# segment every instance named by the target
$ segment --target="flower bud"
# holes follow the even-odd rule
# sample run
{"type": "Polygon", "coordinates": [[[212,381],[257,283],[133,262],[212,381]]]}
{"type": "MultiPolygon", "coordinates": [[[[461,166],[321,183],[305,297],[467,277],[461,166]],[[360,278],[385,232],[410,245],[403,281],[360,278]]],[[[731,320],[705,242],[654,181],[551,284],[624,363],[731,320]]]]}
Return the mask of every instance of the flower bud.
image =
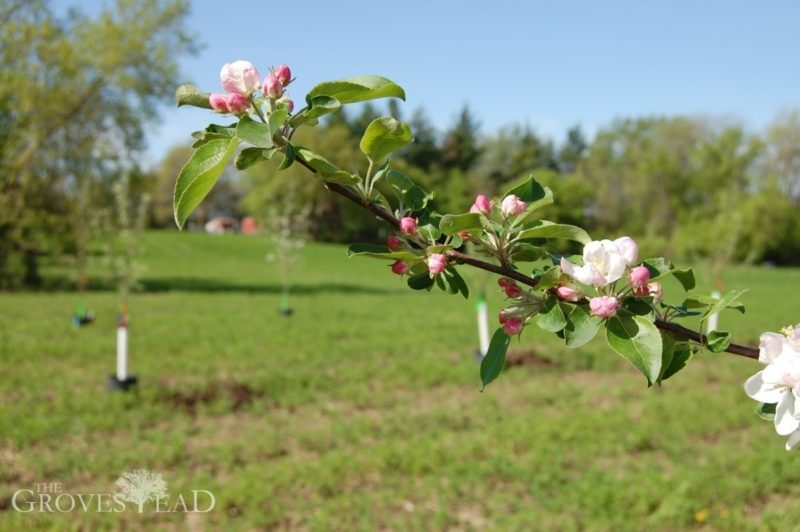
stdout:
{"type": "Polygon", "coordinates": [[[248,98],[250,94],[259,87],[260,81],[260,77],[258,72],[253,64],[247,61],[241,60],[226,64],[221,68],[220,77],[223,88],[229,93],[237,93],[248,98]]]}
{"type": "Polygon", "coordinates": [[[508,315],[507,315],[505,310],[501,310],[498,316],[498,320],[501,325],[505,324],[508,318],[508,315]]]}
{"type": "Polygon", "coordinates": [[[621,256],[625,262],[627,266],[631,266],[636,263],[638,255],[638,246],[635,240],[627,236],[615,239],[614,243],[617,247],[621,256]]]}
{"type": "Polygon", "coordinates": [[[284,64],[280,64],[275,70],[273,74],[279,81],[282,86],[287,86],[291,81],[291,72],[289,67],[284,64]]]}
{"type": "Polygon", "coordinates": [[[278,78],[273,75],[268,75],[265,79],[263,84],[262,91],[264,94],[273,99],[276,99],[280,97],[283,91],[282,86],[278,78]]]}
{"type": "Polygon", "coordinates": [[[628,278],[630,284],[635,287],[642,286],[647,284],[650,278],[650,271],[644,266],[637,266],[630,271],[628,278]]]}
{"type": "Polygon", "coordinates": [[[226,95],[219,93],[212,93],[209,97],[209,103],[214,111],[221,113],[228,113],[229,111],[226,101],[226,95]]]}
{"type": "Polygon", "coordinates": [[[284,100],[288,113],[292,113],[292,112],[294,108],[294,104],[293,100],[289,99],[284,100]]]}
{"type": "Polygon", "coordinates": [[[556,289],[556,294],[560,299],[573,302],[577,301],[581,299],[582,295],[581,291],[574,287],[561,284],[556,289]]]}
{"type": "Polygon", "coordinates": [[[244,114],[242,113],[246,112],[249,106],[249,102],[247,98],[238,93],[231,93],[226,96],[226,104],[228,109],[230,113],[237,115],[244,114]]]}
{"type": "Polygon", "coordinates": [[[464,241],[468,240],[471,236],[471,234],[467,231],[460,231],[458,234],[462,241],[464,241]]]}
{"type": "Polygon", "coordinates": [[[428,258],[427,262],[428,268],[431,274],[434,275],[444,272],[447,265],[447,259],[445,255],[438,253],[434,253],[428,258]]]}
{"type": "Polygon", "coordinates": [[[615,316],[620,304],[619,300],[615,297],[611,296],[598,296],[600,297],[593,298],[588,302],[591,310],[594,315],[604,319],[615,316]]]}
{"type": "Polygon", "coordinates": [[[488,216],[491,212],[491,204],[489,199],[485,195],[479,194],[476,198],[474,203],[470,210],[473,213],[477,212],[488,216]]]}
{"type": "Polygon", "coordinates": [[[405,274],[409,268],[409,264],[404,261],[397,261],[392,264],[391,269],[394,274],[401,275],[405,274]]]}
{"type": "Polygon", "coordinates": [[[403,248],[403,242],[399,236],[395,235],[390,235],[387,239],[387,246],[390,251],[397,251],[403,248]]]}
{"type": "Polygon", "coordinates": [[[521,214],[527,208],[527,204],[517,196],[512,194],[504,198],[501,205],[501,210],[505,218],[507,218],[511,216],[521,214]]]}
{"type": "Polygon", "coordinates": [[[513,336],[518,334],[522,331],[523,327],[523,322],[521,318],[513,316],[509,316],[503,324],[503,329],[505,334],[509,336],[513,336]]]}
{"type": "Polygon", "coordinates": [[[409,217],[402,217],[399,222],[401,231],[408,235],[414,235],[417,231],[417,220],[413,218],[409,217]]]}
{"type": "Polygon", "coordinates": [[[507,297],[513,299],[518,297],[522,294],[522,290],[517,284],[512,282],[504,287],[504,291],[507,297]]]}

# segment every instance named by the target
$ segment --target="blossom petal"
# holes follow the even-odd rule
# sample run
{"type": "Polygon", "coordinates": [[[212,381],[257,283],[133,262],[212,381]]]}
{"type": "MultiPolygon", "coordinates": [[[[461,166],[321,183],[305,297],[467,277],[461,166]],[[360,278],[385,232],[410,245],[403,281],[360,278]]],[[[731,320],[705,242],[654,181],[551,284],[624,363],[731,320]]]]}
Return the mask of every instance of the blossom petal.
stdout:
{"type": "Polygon", "coordinates": [[[784,393],[777,405],[775,417],[774,421],[776,432],[781,435],[788,435],[800,428],[800,421],[794,417],[795,409],[795,400],[793,394],[789,393],[784,393]]]}
{"type": "Polygon", "coordinates": [[[786,337],[778,333],[766,332],[760,336],[759,349],[759,361],[763,364],[768,364],[775,361],[775,359],[783,352],[786,342],[786,337]]]}
{"type": "Polygon", "coordinates": [[[786,450],[789,451],[799,443],[800,443],[800,430],[797,430],[789,435],[785,447],[786,450]]]}
{"type": "Polygon", "coordinates": [[[765,403],[778,403],[786,392],[786,389],[775,383],[764,382],[762,370],[748,379],[745,383],[744,387],[747,394],[754,400],[765,403]]]}

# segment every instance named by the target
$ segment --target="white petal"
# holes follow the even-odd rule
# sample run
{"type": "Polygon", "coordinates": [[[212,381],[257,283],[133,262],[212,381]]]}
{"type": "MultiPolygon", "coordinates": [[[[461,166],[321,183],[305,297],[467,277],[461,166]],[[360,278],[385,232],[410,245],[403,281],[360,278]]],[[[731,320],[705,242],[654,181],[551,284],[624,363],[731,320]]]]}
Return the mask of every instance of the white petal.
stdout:
{"type": "Polygon", "coordinates": [[[772,362],[780,355],[784,348],[786,343],[786,337],[780,334],[769,332],[765,332],[760,336],[759,351],[759,361],[763,364],[768,364],[772,362]]]}
{"type": "Polygon", "coordinates": [[[561,259],[560,265],[562,272],[569,276],[574,277],[574,271],[575,265],[570,262],[563,256],[561,259]]]}
{"type": "Polygon", "coordinates": [[[583,255],[584,263],[587,264],[595,259],[598,255],[598,254],[602,253],[603,247],[601,241],[591,241],[590,243],[586,244],[583,251],[583,255]]]}
{"type": "Polygon", "coordinates": [[[608,257],[607,270],[605,276],[607,283],[611,283],[621,278],[625,271],[626,267],[626,262],[621,255],[612,253],[610,253],[608,257]]]}
{"type": "MultiPolygon", "coordinates": [[[[597,280],[596,269],[591,265],[587,265],[583,266],[574,268],[574,273],[573,277],[580,282],[586,284],[593,285],[597,280]]],[[[602,276],[599,277],[602,279],[602,276]]]]}
{"type": "Polygon", "coordinates": [[[787,440],[785,448],[788,452],[800,442],[800,429],[790,434],[787,440]]]}
{"type": "Polygon", "coordinates": [[[795,402],[793,394],[789,393],[784,393],[776,408],[775,420],[774,420],[776,432],[781,435],[788,435],[800,428],[800,420],[794,418],[795,406],[795,402]]]}
{"type": "Polygon", "coordinates": [[[763,370],[749,378],[745,383],[744,387],[747,394],[752,398],[757,401],[765,403],[778,403],[784,393],[786,393],[786,389],[774,383],[766,383],[763,379],[763,370]]]}

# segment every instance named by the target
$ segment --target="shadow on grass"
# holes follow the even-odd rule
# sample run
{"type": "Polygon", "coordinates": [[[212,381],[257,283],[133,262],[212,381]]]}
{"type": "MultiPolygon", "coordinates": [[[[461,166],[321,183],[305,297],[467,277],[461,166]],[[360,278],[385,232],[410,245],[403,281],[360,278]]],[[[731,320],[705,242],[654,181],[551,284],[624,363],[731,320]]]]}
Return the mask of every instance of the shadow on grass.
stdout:
{"type": "MultiPolygon", "coordinates": [[[[146,278],[141,281],[138,293],[159,293],[172,291],[214,293],[242,293],[265,294],[281,294],[283,285],[276,283],[240,283],[219,279],[180,277],[165,277],[163,278],[146,278]]],[[[296,295],[328,293],[339,293],[384,295],[401,291],[381,288],[367,287],[352,283],[327,282],[329,283],[304,284],[298,283],[291,285],[291,293],[296,295]]],[[[77,291],[76,283],[71,279],[60,277],[48,277],[42,286],[31,290],[36,291],[77,291]]],[[[109,281],[100,279],[93,279],[85,289],[90,292],[117,291],[116,285],[109,281]]]]}

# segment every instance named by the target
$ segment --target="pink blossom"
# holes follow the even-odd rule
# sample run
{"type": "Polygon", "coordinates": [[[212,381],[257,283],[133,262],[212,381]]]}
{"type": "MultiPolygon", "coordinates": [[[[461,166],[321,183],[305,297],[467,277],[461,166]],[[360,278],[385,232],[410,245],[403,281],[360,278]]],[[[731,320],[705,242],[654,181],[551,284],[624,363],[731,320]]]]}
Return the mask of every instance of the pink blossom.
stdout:
{"type": "Polygon", "coordinates": [[[578,289],[574,287],[567,285],[561,284],[556,289],[556,294],[560,299],[568,301],[578,301],[582,296],[582,292],[578,289]]]}
{"type": "Polygon", "coordinates": [[[525,211],[528,205],[517,196],[512,194],[504,198],[501,205],[501,211],[506,218],[514,215],[518,215],[525,211]]]}
{"type": "Polygon", "coordinates": [[[209,97],[209,103],[214,111],[222,113],[228,113],[229,111],[226,101],[226,95],[219,93],[212,93],[209,97]]]}
{"type": "Polygon", "coordinates": [[[428,258],[427,262],[428,268],[431,274],[434,275],[444,272],[447,265],[447,259],[445,255],[438,253],[434,253],[428,258]]]}
{"type": "Polygon", "coordinates": [[[283,90],[282,86],[278,78],[273,75],[270,75],[265,78],[262,89],[262,92],[269,97],[273,99],[279,98],[282,94],[283,90]]]}
{"type": "Polygon", "coordinates": [[[614,241],[619,251],[619,253],[624,260],[627,266],[631,266],[636,263],[638,255],[638,245],[635,240],[627,236],[623,236],[614,241]]]}
{"type": "Polygon", "coordinates": [[[408,263],[404,261],[397,261],[392,264],[391,269],[394,274],[401,275],[405,274],[408,271],[409,267],[408,263]]]}
{"type": "Polygon", "coordinates": [[[241,60],[226,64],[221,68],[220,77],[223,88],[229,93],[237,93],[245,97],[249,97],[252,92],[257,89],[260,83],[260,77],[258,72],[254,65],[247,61],[241,60]]]}
{"type": "Polygon", "coordinates": [[[488,215],[491,213],[491,204],[489,199],[483,194],[479,194],[476,198],[473,205],[471,206],[470,211],[472,213],[478,213],[488,215]]]}
{"type": "Polygon", "coordinates": [[[249,106],[249,102],[247,98],[238,93],[231,93],[226,96],[226,104],[230,113],[237,115],[242,114],[247,110],[249,106]]]}
{"type": "Polygon", "coordinates": [[[390,235],[387,240],[387,247],[392,251],[397,251],[403,248],[403,241],[396,235],[390,235]]]}
{"type": "Polygon", "coordinates": [[[408,235],[414,235],[417,231],[417,220],[413,218],[409,217],[402,217],[399,222],[401,231],[408,235]]]}
{"type": "Polygon", "coordinates": [[[274,72],[274,76],[278,79],[281,85],[285,87],[291,82],[291,72],[289,67],[285,64],[281,64],[276,68],[274,72]]]}
{"type": "Polygon", "coordinates": [[[522,331],[523,327],[523,322],[521,318],[513,316],[508,316],[503,324],[503,329],[505,334],[509,336],[513,336],[518,334],[522,331]]]}
{"type": "Polygon", "coordinates": [[[609,318],[615,315],[620,305],[619,301],[616,297],[610,296],[600,296],[591,299],[589,303],[590,308],[593,314],[601,318],[609,318]]]}
{"type": "Polygon", "coordinates": [[[630,271],[628,278],[630,284],[635,287],[642,286],[647,284],[650,278],[650,271],[644,266],[637,266],[630,271]]]}

